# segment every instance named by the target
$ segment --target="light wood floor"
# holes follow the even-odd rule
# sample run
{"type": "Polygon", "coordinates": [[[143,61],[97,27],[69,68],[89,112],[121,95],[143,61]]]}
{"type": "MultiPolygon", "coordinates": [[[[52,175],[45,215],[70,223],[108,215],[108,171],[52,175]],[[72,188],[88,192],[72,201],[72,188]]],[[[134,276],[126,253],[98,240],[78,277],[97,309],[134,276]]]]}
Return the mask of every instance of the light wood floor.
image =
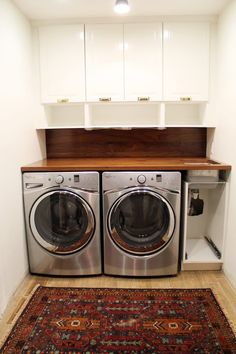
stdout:
{"type": "Polygon", "coordinates": [[[41,277],[29,275],[24,280],[10,300],[6,311],[0,323],[0,346],[4,339],[11,329],[14,323],[20,314],[31,295],[35,287],[39,284],[46,286],[91,287],[131,288],[211,288],[231,324],[232,327],[236,333],[236,293],[228,281],[223,272],[219,271],[188,271],[182,272],[176,277],[156,278],[126,278],[102,276],[94,277],[72,278],[63,278],[41,277]]]}

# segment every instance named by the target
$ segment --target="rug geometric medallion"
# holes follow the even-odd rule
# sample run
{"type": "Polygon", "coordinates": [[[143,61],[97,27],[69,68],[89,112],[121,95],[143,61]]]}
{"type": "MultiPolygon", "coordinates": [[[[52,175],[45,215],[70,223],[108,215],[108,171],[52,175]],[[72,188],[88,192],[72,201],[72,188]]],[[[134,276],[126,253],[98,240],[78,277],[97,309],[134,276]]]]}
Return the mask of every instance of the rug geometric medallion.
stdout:
{"type": "Polygon", "coordinates": [[[125,289],[65,288],[43,287],[39,286],[15,325],[0,351],[5,354],[64,354],[84,353],[88,354],[101,353],[154,353],[167,354],[171,353],[184,354],[188,353],[229,354],[236,354],[236,341],[235,336],[224,314],[210,289],[125,289]]]}

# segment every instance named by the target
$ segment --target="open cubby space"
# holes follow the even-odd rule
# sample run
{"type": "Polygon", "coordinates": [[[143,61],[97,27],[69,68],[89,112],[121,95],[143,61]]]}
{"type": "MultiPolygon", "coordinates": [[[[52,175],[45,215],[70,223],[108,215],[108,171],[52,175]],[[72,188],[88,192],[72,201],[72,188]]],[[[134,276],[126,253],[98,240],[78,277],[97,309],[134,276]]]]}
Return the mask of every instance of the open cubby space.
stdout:
{"type": "Polygon", "coordinates": [[[89,110],[89,118],[86,124],[87,126],[108,128],[117,127],[155,127],[159,126],[161,124],[160,113],[160,104],[149,104],[151,103],[143,104],[136,103],[134,104],[123,104],[107,103],[95,104],[95,103],[90,105],[89,110]]]}
{"type": "Polygon", "coordinates": [[[183,235],[184,239],[183,259],[182,268],[187,270],[196,269],[201,269],[201,265],[204,265],[205,269],[219,269],[223,261],[223,253],[225,226],[226,194],[226,182],[218,182],[186,183],[185,181],[184,226],[184,231],[183,235]]]}
{"type": "Polygon", "coordinates": [[[65,103],[44,105],[44,109],[45,113],[43,122],[38,123],[37,129],[75,128],[96,129],[122,128],[126,129],[135,128],[155,128],[159,129],[168,128],[179,128],[183,127],[190,128],[195,128],[214,127],[209,120],[209,108],[206,102],[86,102],[80,103],[65,103]]]}
{"type": "Polygon", "coordinates": [[[205,118],[205,106],[207,106],[203,103],[194,103],[190,102],[192,103],[166,103],[165,108],[165,125],[168,126],[204,126],[205,118]]]}
{"type": "Polygon", "coordinates": [[[54,128],[77,127],[84,127],[84,105],[72,104],[58,105],[54,104],[56,105],[51,105],[45,106],[45,112],[47,123],[47,128],[54,128]]]}

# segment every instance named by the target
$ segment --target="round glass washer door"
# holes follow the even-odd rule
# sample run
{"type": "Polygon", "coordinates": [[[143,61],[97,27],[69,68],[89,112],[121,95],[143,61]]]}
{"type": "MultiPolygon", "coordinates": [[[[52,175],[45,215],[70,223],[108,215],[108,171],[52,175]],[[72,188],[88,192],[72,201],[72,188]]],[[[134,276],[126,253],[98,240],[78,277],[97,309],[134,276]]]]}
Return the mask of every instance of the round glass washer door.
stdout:
{"type": "Polygon", "coordinates": [[[93,235],[95,227],[95,221],[93,213],[90,207],[86,201],[76,194],[72,192],[64,190],[56,190],[42,195],[34,204],[31,210],[30,217],[30,225],[32,233],[36,240],[43,248],[52,253],[63,255],[74,253],[84,247],[89,241],[93,235]]]}
{"type": "Polygon", "coordinates": [[[150,254],[159,251],[167,245],[171,239],[173,235],[175,227],[175,216],[172,208],[165,198],[164,198],[157,193],[147,189],[136,189],[120,197],[112,206],[108,218],[108,227],[111,237],[117,246],[129,253],[140,255],[150,254]]]}

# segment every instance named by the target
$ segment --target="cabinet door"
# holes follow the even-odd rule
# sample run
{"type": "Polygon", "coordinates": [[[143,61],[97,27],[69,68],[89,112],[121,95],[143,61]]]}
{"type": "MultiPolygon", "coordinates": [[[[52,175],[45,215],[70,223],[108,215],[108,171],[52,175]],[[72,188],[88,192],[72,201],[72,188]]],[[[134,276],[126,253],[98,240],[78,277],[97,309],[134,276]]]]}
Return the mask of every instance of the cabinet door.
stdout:
{"type": "Polygon", "coordinates": [[[125,73],[125,100],[129,101],[146,100],[151,100],[156,101],[162,99],[162,24],[158,23],[153,23],[149,24],[125,24],[124,27],[125,73]]]}
{"type": "Polygon", "coordinates": [[[66,102],[80,102],[85,100],[85,80],[84,45],[84,25],[57,25],[55,26],[44,26],[39,28],[40,60],[42,103],[66,102]]]}
{"type": "Polygon", "coordinates": [[[164,37],[164,100],[176,101],[177,100],[195,100],[204,101],[208,100],[209,61],[209,24],[205,23],[165,23],[163,35],[164,37]]]}
{"type": "Polygon", "coordinates": [[[120,101],[124,99],[123,65],[123,25],[119,24],[95,24],[95,25],[86,25],[86,75],[87,97],[87,101],[120,101]]]}

